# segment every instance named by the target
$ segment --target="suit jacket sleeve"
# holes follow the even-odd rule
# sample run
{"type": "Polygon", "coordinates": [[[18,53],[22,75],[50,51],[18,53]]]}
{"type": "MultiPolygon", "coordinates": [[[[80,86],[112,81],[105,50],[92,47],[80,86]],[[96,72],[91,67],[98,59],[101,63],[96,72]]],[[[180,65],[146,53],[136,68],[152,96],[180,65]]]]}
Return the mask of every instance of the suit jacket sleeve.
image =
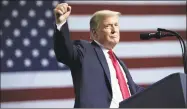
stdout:
{"type": "Polygon", "coordinates": [[[136,91],[136,93],[138,93],[144,90],[145,88],[140,86],[135,83],[136,91]]]}
{"type": "Polygon", "coordinates": [[[63,63],[70,67],[72,66],[70,65],[77,64],[75,63],[80,62],[80,58],[83,57],[83,50],[84,52],[82,45],[81,47],[80,41],[72,41],[70,38],[70,34],[68,26],[68,23],[67,22],[61,27],[60,32],[57,28],[55,24],[55,29],[53,37],[54,45],[54,50],[56,57],[58,61],[63,63]]]}

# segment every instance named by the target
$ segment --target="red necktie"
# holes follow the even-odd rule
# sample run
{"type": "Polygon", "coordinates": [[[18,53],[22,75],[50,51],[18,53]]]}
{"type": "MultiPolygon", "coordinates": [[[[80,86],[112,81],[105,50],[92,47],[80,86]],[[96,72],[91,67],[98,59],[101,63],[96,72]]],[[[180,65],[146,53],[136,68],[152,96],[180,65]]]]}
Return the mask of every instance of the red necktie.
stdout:
{"type": "Polygon", "coordinates": [[[119,83],[120,89],[124,100],[125,99],[126,99],[130,97],[130,94],[128,90],[127,84],[123,75],[121,69],[115,56],[114,55],[113,51],[111,50],[109,50],[108,53],[112,61],[114,67],[116,71],[116,76],[118,80],[118,85],[119,83]]]}

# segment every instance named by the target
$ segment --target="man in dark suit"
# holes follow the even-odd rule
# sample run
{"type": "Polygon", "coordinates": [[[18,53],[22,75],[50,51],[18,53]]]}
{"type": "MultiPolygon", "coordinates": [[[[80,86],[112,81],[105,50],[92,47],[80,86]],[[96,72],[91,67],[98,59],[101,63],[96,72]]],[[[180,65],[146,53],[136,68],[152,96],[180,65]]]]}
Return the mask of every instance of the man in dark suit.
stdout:
{"type": "Polygon", "coordinates": [[[69,16],[71,12],[71,7],[66,3],[58,4],[54,10],[56,25],[54,36],[54,50],[58,61],[63,63],[69,66],[72,75],[75,94],[75,103],[74,107],[105,108],[115,108],[119,107],[119,102],[120,102],[128,98],[134,94],[140,92],[143,88],[135,84],[127,68],[123,62],[117,58],[115,54],[112,50],[119,41],[120,37],[119,32],[118,16],[119,18],[120,13],[115,11],[105,10],[98,11],[94,13],[90,21],[90,30],[92,42],[82,40],[78,40],[74,41],[70,40],[70,33],[68,27],[68,25],[66,21],[69,16]]]}

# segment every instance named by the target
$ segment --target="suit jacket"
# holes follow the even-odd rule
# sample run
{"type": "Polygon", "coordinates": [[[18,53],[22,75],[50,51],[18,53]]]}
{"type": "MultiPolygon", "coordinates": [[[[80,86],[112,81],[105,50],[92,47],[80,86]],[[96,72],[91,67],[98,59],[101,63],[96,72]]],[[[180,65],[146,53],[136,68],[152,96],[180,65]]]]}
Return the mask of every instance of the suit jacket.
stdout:
{"type": "MultiPolygon", "coordinates": [[[[106,59],[102,50],[99,45],[97,45],[94,41],[90,43],[90,42],[82,40],[76,40],[74,41],[70,40],[70,34],[67,22],[61,27],[60,31],[55,28],[54,37],[54,49],[56,56],[57,60],[65,64],[69,67],[71,71],[74,88],[75,96],[75,103],[74,107],[78,107],[85,108],[87,107],[92,108],[109,108],[112,98],[112,94],[111,81],[109,69],[106,59]]],[[[128,80],[128,84],[132,95],[136,93],[141,91],[143,88],[135,84],[126,66],[125,65],[122,61],[118,59],[118,60],[126,74],[128,80]]]]}

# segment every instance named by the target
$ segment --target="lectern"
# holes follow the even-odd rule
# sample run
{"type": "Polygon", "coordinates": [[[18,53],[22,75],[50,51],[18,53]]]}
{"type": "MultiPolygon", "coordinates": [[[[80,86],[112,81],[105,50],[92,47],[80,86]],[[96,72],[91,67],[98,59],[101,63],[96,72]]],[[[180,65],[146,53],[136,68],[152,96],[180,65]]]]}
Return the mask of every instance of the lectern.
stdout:
{"type": "Polygon", "coordinates": [[[119,108],[183,108],[187,107],[186,98],[187,100],[186,89],[186,79],[187,75],[183,73],[174,73],[153,84],[147,88],[143,91],[132,96],[128,99],[121,102],[120,101],[119,108]]]}

